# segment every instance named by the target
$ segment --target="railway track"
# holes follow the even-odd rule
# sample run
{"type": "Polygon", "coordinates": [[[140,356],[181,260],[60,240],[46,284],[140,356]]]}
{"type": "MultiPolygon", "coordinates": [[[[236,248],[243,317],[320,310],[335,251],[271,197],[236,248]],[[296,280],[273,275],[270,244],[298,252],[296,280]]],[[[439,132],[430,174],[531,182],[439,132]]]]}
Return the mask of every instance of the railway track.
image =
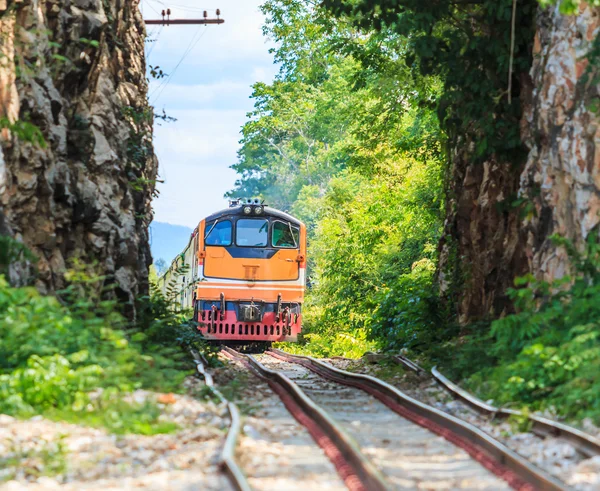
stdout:
{"type": "Polygon", "coordinates": [[[295,356],[276,350],[254,357],[224,347],[226,356],[241,363],[268,383],[272,390],[279,396],[293,416],[307,429],[329,458],[347,487],[354,490],[405,489],[516,489],[525,490],[542,489],[552,490],[565,489],[563,484],[531,464],[489,436],[472,426],[413,399],[378,379],[342,371],[311,358],[295,356]]]}
{"type": "Polygon", "coordinates": [[[204,378],[206,384],[219,399],[223,403],[227,405],[230,419],[230,424],[220,457],[220,461],[219,466],[228,479],[233,489],[237,491],[250,491],[251,488],[243,472],[242,472],[235,459],[235,452],[236,446],[241,430],[241,420],[239,411],[236,405],[231,402],[226,400],[222,394],[214,386],[212,375],[208,372],[207,368],[208,364],[206,359],[197,351],[192,348],[191,353],[195,361],[198,374],[204,378]]]}
{"type": "Polygon", "coordinates": [[[485,402],[458,386],[442,374],[436,367],[432,368],[430,374],[416,363],[401,354],[393,357],[394,361],[420,376],[430,375],[438,385],[453,397],[473,409],[478,413],[493,419],[507,419],[515,416],[530,419],[532,427],[532,432],[543,438],[550,437],[556,437],[568,442],[584,456],[589,457],[600,455],[600,440],[571,426],[533,414],[525,414],[518,410],[496,407],[485,402]]]}
{"type": "Polygon", "coordinates": [[[559,438],[568,442],[582,454],[588,457],[592,457],[600,455],[600,440],[584,433],[576,428],[545,418],[532,414],[525,414],[520,411],[509,409],[496,407],[486,403],[464,390],[449,380],[435,367],[430,372],[438,384],[455,398],[461,401],[469,406],[479,413],[491,418],[506,419],[512,416],[526,417],[530,420],[532,426],[531,431],[539,436],[544,438],[551,437],[559,438]]]}
{"type": "MultiPolygon", "coordinates": [[[[408,392],[416,398],[469,421],[493,435],[511,448],[556,477],[583,490],[597,489],[598,473],[596,464],[590,464],[600,458],[600,439],[571,426],[535,414],[494,406],[479,399],[452,382],[435,367],[428,372],[408,358],[396,355],[393,360],[416,374],[421,381],[419,389],[407,388],[408,392]],[[510,420],[523,424],[529,419],[528,430],[522,433],[513,433],[510,420]],[[444,400],[443,392],[457,402],[451,403],[444,400]],[[435,391],[433,387],[437,387],[444,392],[435,391]]],[[[410,387],[415,380],[407,382],[410,387]]]]}
{"type": "Polygon", "coordinates": [[[312,438],[316,442],[333,465],[334,469],[347,488],[353,491],[382,491],[387,489],[385,482],[377,470],[362,454],[354,442],[350,440],[343,430],[331,417],[309,398],[290,379],[280,372],[267,368],[253,356],[242,354],[225,346],[222,350],[228,358],[239,362],[267,383],[272,391],[276,393],[290,413],[308,432],[312,438]]]}

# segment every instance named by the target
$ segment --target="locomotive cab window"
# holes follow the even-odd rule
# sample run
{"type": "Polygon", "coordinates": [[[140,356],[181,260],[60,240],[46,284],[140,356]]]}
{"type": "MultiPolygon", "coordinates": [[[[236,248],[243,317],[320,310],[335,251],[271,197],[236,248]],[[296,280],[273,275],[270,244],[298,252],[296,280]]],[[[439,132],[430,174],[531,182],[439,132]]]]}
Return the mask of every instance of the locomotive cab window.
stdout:
{"type": "Polygon", "coordinates": [[[273,247],[284,248],[298,248],[299,240],[299,229],[288,222],[274,221],[272,229],[272,235],[271,239],[273,247]]]}
{"type": "Polygon", "coordinates": [[[264,219],[241,219],[237,221],[236,228],[236,243],[239,246],[254,247],[263,247],[267,245],[268,235],[268,221],[264,219]]]}
{"type": "Polygon", "coordinates": [[[228,219],[223,221],[219,221],[208,223],[206,225],[206,229],[205,244],[208,246],[230,246],[232,242],[232,223],[228,219]]]}

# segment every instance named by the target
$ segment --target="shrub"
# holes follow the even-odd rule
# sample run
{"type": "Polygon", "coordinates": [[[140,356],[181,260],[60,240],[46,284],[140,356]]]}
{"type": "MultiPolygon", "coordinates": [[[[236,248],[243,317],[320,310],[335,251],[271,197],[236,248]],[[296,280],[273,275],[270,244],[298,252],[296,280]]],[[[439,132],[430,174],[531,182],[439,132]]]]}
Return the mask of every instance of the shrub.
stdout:
{"type": "Polygon", "coordinates": [[[514,402],[529,405],[535,409],[551,409],[564,416],[580,418],[589,416],[600,422],[600,346],[598,342],[600,338],[600,248],[597,238],[591,233],[585,252],[580,254],[564,239],[554,238],[557,243],[568,249],[576,275],[572,278],[567,277],[552,283],[536,280],[529,276],[517,280],[516,288],[509,290],[518,312],[492,323],[489,348],[496,359],[496,367],[482,369],[470,378],[470,385],[478,388],[501,403],[514,402]]]}
{"type": "Polygon", "coordinates": [[[120,312],[116,303],[105,299],[105,279],[92,275],[93,265],[76,263],[66,277],[72,284],[55,296],[44,296],[31,287],[11,288],[4,277],[0,276],[0,401],[0,411],[17,416],[26,417],[36,414],[105,426],[115,432],[133,431],[148,434],[157,431],[172,431],[176,426],[159,422],[157,406],[150,401],[142,407],[124,400],[124,394],[141,387],[161,391],[181,391],[181,382],[192,366],[181,347],[185,342],[181,337],[182,333],[189,333],[191,326],[182,320],[182,315],[171,312],[165,300],[155,295],[139,301],[139,316],[132,326],[120,312]],[[105,395],[96,398],[98,391],[105,395]]]}

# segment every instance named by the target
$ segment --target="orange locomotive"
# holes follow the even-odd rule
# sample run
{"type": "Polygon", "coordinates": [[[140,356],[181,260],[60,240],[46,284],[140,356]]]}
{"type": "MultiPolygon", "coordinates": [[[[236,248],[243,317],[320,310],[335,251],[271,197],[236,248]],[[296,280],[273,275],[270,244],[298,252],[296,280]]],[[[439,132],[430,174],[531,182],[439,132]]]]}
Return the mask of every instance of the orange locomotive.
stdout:
{"type": "MultiPolygon", "coordinates": [[[[303,302],[306,276],[306,227],[300,221],[285,213],[266,206],[259,199],[246,200],[231,200],[229,208],[213,214],[201,221],[184,253],[176,258],[170,270],[187,263],[189,267],[180,281],[182,307],[190,306],[194,308],[194,318],[202,335],[210,340],[246,342],[296,341],[301,329],[301,307],[303,302]]],[[[162,279],[164,288],[169,276],[168,272],[162,279]]]]}

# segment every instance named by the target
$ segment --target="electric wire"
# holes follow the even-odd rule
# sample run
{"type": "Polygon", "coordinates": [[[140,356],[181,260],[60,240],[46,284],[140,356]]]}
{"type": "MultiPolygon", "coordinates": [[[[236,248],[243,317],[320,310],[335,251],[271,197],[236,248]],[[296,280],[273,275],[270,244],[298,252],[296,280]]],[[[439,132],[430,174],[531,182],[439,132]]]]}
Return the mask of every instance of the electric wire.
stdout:
{"type": "MultiPolygon", "coordinates": [[[[152,40],[152,36],[156,33],[156,37],[151,44],[151,45],[146,55],[146,60],[148,60],[154,49],[156,45],[162,31],[163,26],[162,25],[157,28],[153,29],[151,33],[149,33],[147,37],[152,40]]],[[[150,3],[146,2],[143,3],[147,3],[149,8],[154,11],[157,15],[161,15],[150,3]]]]}
{"type": "Polygon", "coordinates": [[[207,31],[205,30],[201,32],[202,26],[196,32],[192,38],[188,47],[165,81],[154,90],[152,94],[156,94],[150,104],[154,104],[158,99],[171,80],[178,68],[185,59],[194,48],[207,31]],[[196,37],[201,31],[200,36],[196,37]]]}
{"type": "Polygon", "coordinates": [[[150,0],[148,1],[153,1],[163,6],[168,8],[175,7],[179,9],[195,12],[199,12],[208,11],[213,12],[217,10],[215,9],[209,9],[198,7],[194,7],[178,4],[174,4],[169,2],[168,4],[160,0],[150,0]]]}
{"type": "MultiPolygon", "coordinates": [[[[146,60],[148,61],[157,43],[161,33],[162,33],[163,26],[161,25],[158,30],[156,37],[153,41],[151,46],[150,47],[146,56],[146,60]]],[[[155,32],[154,30],[153,33],[155,32]]]]}
{"type": "Polygon", "coordinates": [[[153,5],[147,2],[145,2],[151,10],[153,10],[156,14],[160,16],[161,15],[162,15],[161,13],[152,6],[153,5]]]}

